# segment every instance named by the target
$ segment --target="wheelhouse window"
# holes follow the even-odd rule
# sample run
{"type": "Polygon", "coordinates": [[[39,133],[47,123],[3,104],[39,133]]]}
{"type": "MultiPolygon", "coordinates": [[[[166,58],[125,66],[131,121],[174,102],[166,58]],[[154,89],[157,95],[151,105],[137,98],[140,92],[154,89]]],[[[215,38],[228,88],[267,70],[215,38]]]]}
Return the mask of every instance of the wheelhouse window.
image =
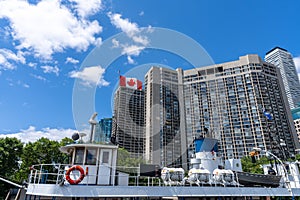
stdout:
{"type": "Polygon", "coordinates": [[[83,164],[84,154],[84,148],[76,148],[75,157],[74,165],[75,164],[83,164]]]}
{"type": "Polygon", "coordinates": [[[102,163],[103,164],[109,164],[109,152],[105,152],[107,151],[103,152],[102,163]]]}
{"type": "Polygon", "coordinates": [[[97,157],[97,149],[87,149],[86,152],[86,164],[89,165],[96,165],[97,157]]]}

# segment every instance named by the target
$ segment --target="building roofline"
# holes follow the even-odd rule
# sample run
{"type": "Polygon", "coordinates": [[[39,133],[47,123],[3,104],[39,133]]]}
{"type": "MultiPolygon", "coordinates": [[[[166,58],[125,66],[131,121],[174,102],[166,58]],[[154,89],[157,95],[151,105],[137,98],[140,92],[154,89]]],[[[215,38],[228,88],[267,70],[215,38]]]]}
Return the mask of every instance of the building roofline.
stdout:
{"type": "Polygon", "coordinates": [[[285,49],[277,46],[271,49],[271,50],[266,53],[266,55],[277,49],[279,49],[287,52],[289,52],[285,49]]]}

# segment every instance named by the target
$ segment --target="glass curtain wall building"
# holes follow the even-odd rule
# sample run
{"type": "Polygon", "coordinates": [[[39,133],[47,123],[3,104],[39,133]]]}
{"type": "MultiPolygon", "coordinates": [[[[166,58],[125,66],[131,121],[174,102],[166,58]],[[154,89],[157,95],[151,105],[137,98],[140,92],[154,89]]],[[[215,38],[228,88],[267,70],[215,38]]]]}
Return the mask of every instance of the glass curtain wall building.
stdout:
{"type": "Polygon", "coordinates": [[[114,114],[112,126],[112,141],[117,144],[121,147],[125,148],[130,154],[134,158],[144,158],[145,132],[145,122],[144,118],[145,114],[144,99],[144,91],[142,90],[133,89],[126,87],[120,86],[115,93],[114,100],[114,114]]]}
{"type": "Polygon", "coordinates": [[[97,143],[108,143],[110,142],[112,127],[112,118],[104,118],[100,120],[98,124],[96,124],[95,130],[94,137],[93,141],[97,143]]]}

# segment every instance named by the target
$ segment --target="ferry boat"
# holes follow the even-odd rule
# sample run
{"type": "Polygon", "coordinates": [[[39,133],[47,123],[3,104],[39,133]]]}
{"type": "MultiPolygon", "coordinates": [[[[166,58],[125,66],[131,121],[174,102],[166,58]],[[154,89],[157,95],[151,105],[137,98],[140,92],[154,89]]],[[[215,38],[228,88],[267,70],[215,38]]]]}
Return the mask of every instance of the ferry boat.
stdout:
{"type": "MultiPolygon", "coordinates": [[[[300,195],[299,178],[297,184],[291,184],[285,179],[286,175],[280,174],[282,183],[283,184],[279,184],[280,179],[271,179],[276,183],[272,184],[260,185],[260,187],[245,184],[245,182],[238,180],[242,177],[235,171],[242,167],[231,161],[227,163],[227,168],[219,168],[220,159],[211,151],[215,145],[216,140],[207,138],[202,138],[196,145],[196,157],[190,160],[192,168],[188,171],[188,175],[185,177],[185,171],[181,168],[170,168],[164,167],[161,171],[161,177],[142,177],[139,173],[133,176],[121,170],[116,167],[118,146],[111,144],[78,143],[70,144],[60,148],[61,151],[70,155],[71,159],[70,164],[48,164],[35,165],[31,167],[31,171],[26,188],[22,188],[24,195],[21,199],[77,199],[81,198],[88,199],[112,199],[135,198],[146,198],[153,199],[170,198],[174,199],[181,198],[187,199],[200,198],[231,198],[240,199],[260,197],[288,197],[293,198],[300,195]]],[[[256,179],[252,177],[252,182],[256,179]]]]}

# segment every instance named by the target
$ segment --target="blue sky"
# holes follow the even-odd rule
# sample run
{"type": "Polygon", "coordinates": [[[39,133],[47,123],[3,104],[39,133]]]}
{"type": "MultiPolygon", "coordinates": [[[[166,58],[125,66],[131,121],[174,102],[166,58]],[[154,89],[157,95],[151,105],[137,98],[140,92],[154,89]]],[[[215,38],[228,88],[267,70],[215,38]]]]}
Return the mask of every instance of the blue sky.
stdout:
{"type": "MultiPolygon", "coordinates": [[[[299,20],[300,2],[296,0],[286,1],[264,0],[240,1],[236,0],[228,1],[206,0],[176,1],[166,0],[138,1],[129,0],[125,1],[83,0],[0,0],[0,134],[19,137],[24,141],[31,141],[42,136],[57,139],[70,135],[79,127],[74,117],[74,93],[83,89],[90,92],[79,93],[80,97],[91,96],[91,103],[82,99],[80,107],[76,112],[87,112],[82,116],[94,114],[87,107],[92,103],[99,118],[112,116],[112,94],[118,83],[118,70],[124,75],[135,76],[141,79],[143,74],[152,63],[175,69],[180,66],[185,69],[195,67],[187,59],[168,51],[147,48],[150,39],[142,29],[150,31],[159,27],[182,34],[200,44],[215,63],[228,62],[246,54],[257,54],[264,58],[265,53],[274,47],[279,46],[288,50],[293,54],[300,75],[300,36],[299,20]],[[94,60],[110,57],[115,48],[119,48],[119,54],[106,68],[94,60]],[[111,48],[106,48],[102,55],[92,54],[109,42],[111,42],[111,48]],[[129,39],[121,43],[116,39],[119,33],[123,34],[129,39]]],[[[174,43],[180,42],[174,39],[174,43]]]]}

